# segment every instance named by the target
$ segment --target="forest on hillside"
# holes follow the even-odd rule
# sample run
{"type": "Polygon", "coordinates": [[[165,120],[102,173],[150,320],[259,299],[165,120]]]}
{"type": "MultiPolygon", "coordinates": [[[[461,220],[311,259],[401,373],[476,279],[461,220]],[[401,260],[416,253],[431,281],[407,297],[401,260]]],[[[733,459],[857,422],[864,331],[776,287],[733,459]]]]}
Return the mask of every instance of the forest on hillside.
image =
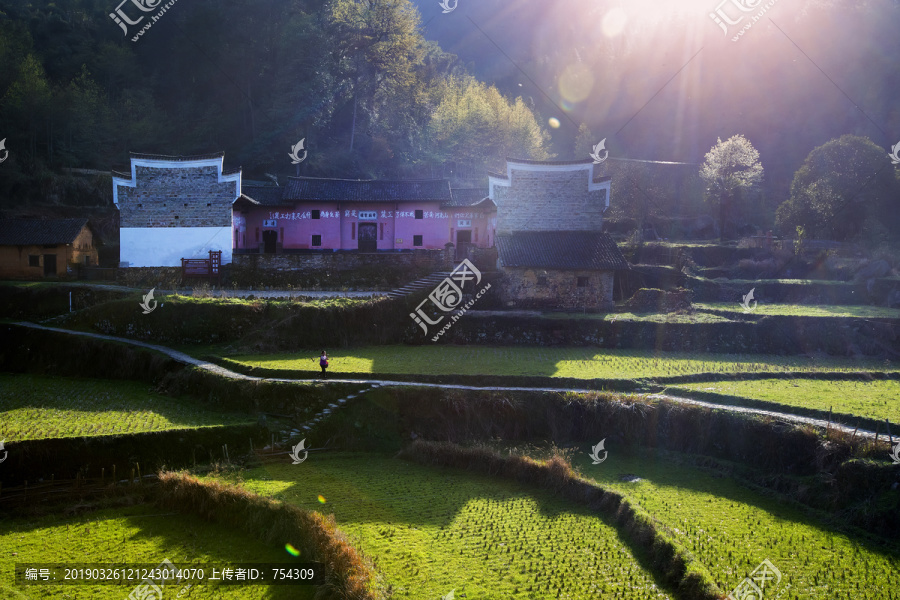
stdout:
{"type": "Polygon", "coordinates": [[[504,170],[504,158],[583,159],[602,138],[611,158],[597,169],[613,178],[613,216],[642,221],[650,217],[706,214],[717,216],[724,201],[700,175],[702,165],[719,141],[742,135],[757,153],[761,171],[751,186],[728,193],[733,219],[791,234],[799,224],[814,236],[845,238],[868,236],[875,230],[857,220],[881,223],[878,236],[896,236],[897,174],[886,154],[900,138],[898,0],[801,0],[779,3],[740,44],[722,38],[703,2],[667,0],[460,1],[449,14],[434,0],[177,0],[139,37],[140,25],[119,26],[110,15],[118,8],[133,18],[143,14],[133,6],[161,7],[162,0],[0,0],[0,136],[10,154],[0,169],[0,208],[11,210],[38,204],[108,206],[111,193],[108,170],[127,170],[129,152],[187,155],[225,151],[226,168],[242,166],[245,180],[281,181],[291,175],[367,178],[448,177],[455,186],[486,186],[486,172],[504,170]],[[288,153],[302,140],[307,159],[295,166],[288,153]]]}

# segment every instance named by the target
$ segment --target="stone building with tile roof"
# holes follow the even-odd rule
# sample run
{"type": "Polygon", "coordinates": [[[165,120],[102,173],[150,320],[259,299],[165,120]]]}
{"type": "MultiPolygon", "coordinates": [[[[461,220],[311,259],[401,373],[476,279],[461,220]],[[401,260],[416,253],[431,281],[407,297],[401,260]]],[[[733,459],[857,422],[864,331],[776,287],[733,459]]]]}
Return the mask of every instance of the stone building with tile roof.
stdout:
{"type": "Polygon", "coordinates": [[[284,187],[266,186],[246,186],[235,203],[233,220],[236,253],[275,253],[312,250],[376,252],[406,250],[443,250],[447,244],[453,244],[462,256],[469,246],[491,247],[493,243],[495,207],[484,190],[452,190],[446,179],[418,180],[352,180],[325,178],[291,177],[284,187]]]}
{"type": "Polygon", "coordinates": [[[63,277],[73,274],[74,265],[98,265],[98,251],[94,244],[93,235],[86,218],[62,219],[17,219],[0,219],[0,278],[35,279],[50,277],[63,277]]]}
{"type": "Polygon", "coordinates": [[[113,200],[120,213],[120,261],[124,266],[141,267],[181,266],[181,258],[207,258],[209,250],[222,250],[222,263],[231,262],[232,246],[232,206],[241,193],[241,169],[224,170],[224,153],[189,156],[168,156],[132,153],[130,157],[131,173],[113,173],[113,200]]]}
{"type": "Polygon", "coordinates": [[[630,268],[614,241],[602,231],[603,216],[610,202],[610,178],[594,177],[592,160],[561,162],[553,162],[507,159],[507,173],[489,175],[489,197],[497,205],[497,227],[496,242],[499,267],[504,273],[500,294],[505,306],[518,308],[603,310],[612,308],[615,271],[630,268]]]}

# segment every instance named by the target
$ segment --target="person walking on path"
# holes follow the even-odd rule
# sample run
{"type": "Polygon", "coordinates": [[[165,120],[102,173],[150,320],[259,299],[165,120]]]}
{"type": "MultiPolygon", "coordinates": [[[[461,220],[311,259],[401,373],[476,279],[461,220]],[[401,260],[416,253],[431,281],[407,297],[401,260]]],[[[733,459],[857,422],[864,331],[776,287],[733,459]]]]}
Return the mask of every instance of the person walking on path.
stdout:
{"type": "Polygon", "coordinates": [[[329,365],[327,356],[326,351],[323,350],[319,360],[319,362],[322,372],[322,378],[327,378],[327,374],[326,370],[329,365]]]}

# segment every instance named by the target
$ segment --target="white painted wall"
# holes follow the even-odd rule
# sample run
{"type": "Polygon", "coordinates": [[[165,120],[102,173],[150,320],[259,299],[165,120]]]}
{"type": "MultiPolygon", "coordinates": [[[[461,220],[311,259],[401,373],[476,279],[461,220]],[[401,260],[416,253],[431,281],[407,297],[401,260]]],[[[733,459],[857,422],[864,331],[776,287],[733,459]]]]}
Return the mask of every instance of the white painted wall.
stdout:
{"type": "Polygon", "coordinates": [[[222,264],[232,263],[232,246],[233,236],[231,227],[161,227],[159,228],[120,228],[120,261],[129,263],[130,267],[157,267],[162,266],[181,267],[181,258],[208,258],[209,250],[222,250],[222,264]]]}

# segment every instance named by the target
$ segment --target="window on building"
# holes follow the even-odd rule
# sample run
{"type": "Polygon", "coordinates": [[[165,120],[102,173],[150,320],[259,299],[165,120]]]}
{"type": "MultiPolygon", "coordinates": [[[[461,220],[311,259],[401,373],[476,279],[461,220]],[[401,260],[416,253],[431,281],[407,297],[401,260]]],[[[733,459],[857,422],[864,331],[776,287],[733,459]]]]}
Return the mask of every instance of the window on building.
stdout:
{"type": "Polygon", "coordinates": [[[175,214],[174,219],[178,220],[176,219],[179,219],[179,217],[180,216],[176,215],[175,214]]]}
{"type": "Polygon", "coordinates": [[[384,223],[380,223],[379,226],[379,238],[380,240],[384,240],[384,223]]]}
{"type": "Polygon", "coordinates": [[[537,285],[542,286],[546,286],[548,282],[547,276],[537,276],[537,285]]]}
{"type": "Polygon", "coordinates": [[[314,247],[320,247],[322,244],[322,236],[319,234],[313,234],[312,237],[311,245],[314,247]]]}
{"type": "Polygon", "coordinates": [[[576,281],[577,287],[581,288],[588,287],[589,279],[587,276],[580,276],[576,278],[576,281]]]}
{"type": "Polygon", "coordinates": [[[413,238],[413,246],[417,246],[419,247],[423,246],[423,236],[421,235],[414,235],[413,238]]]}
{"type": "Polygon", "coordinates": [[[321,215],[320,210],[312,210],[311,213],[311,218],[314,219],[320,219],[321,215]]]}
{"type": "Polygon", "coordinates": [[[415,210],[415,219],[423,219],[424,217],[424,211],[422,210],[415,210]]]}
{"type": "Polygon", "coordinates": [[[136,206],[139,208],[142,208],[142,203],[140,203],[136,206]]]}
{"type": "Polygon", "coordinates": [[[189,205],[186,203],[184,203],[184,207],[187,207],[189,205]]]}
{"type": "Polygon", "coordinates": [[[29,267],[40,267],[40,256],[38,255],[29,255],[29,267]]]}
{"type": "Polygon", "coordinates": [[[211,203],[207,203],[207,207],[211,207],[211,203]]]}

